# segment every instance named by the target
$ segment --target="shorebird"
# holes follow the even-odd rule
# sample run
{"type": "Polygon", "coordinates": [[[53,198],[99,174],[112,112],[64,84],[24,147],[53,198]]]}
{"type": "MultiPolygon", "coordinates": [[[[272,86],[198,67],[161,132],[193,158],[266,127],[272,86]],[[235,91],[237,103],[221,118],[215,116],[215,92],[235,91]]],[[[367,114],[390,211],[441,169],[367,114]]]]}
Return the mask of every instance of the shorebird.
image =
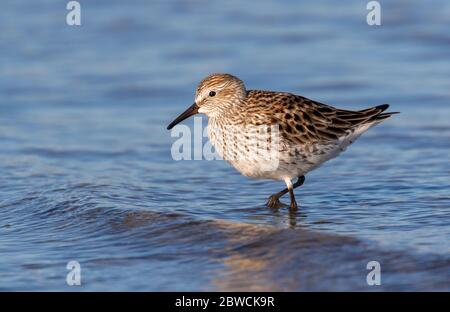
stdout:
{"type": "Polygon", "coordinates": [[[194,103],[168,126],[168,130],[187,118],[198,113],[206,114],[208,118],[208,134],[210,141],[220,156],[231,163],[241,174],[252,178],[282,180],[286,183],[286,188],[270,196],[267,202],[268,207],[277,208],[284,206],[278,199],[289,192],[290,196],[290,209],[297,209],[297,204],[293,190],[305,182],[305,174],[318,167],[323,163],[339,155],[363,133],[373,126],[383,121],[398,112],[382,113],[390,106],[386,104],[357,111],[339,109],[292,93],[257,90],[247,90],[242,80],[232,75],[219,73],[207,76],[199,84],[196,90],[194,103]],[[260,152],[270,150],[271,154],[260,152]],[[293,179],[298,180],[292,184],[293,179]]]}

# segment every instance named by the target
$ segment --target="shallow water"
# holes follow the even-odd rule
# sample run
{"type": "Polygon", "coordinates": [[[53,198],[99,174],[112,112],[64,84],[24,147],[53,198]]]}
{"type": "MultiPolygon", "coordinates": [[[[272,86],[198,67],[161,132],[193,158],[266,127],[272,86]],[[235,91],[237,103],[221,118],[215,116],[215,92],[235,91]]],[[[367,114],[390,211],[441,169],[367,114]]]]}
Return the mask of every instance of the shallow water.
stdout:
{"type": "Polygon", "coordinates": [[[450,178],[449,154],[450,150],[450,39],[448,31],[450,8],[448,1],[382,3],[382,27],[369,27],[365,22],[365,2],[350,1],[335,7],[334,1],[300,3],[290,0],[283,5],[262,1],[256,6],[233,1],[228,4],[205,1],[136,1],[125,7],[121,1],[99,1],[82,3],[82,27],[65,26],[65,5],[50,0],[34,4],[19,1],[3,3],[0,18],[0,52],[0,189],[0,290],[450,290],[450,178]],[[358,109],[389,102],[401,114],[370,130],[338,158],[307,175],[306,184],[296,191],[301,207],[297,213],[264,207],[266,197],[284,187],[280,182],[248,180],[222,161],[174,161],[169,150],[175,140],[164,127],[192,102],[195,85],[206,74],[222,70],[240,76],[249,88],[291,91],[335,106],[358,109]],[[67,262],[77,260],[82,267],[82,286],[78,288],[66,286],[67,262]],[[382,286],[367,286],[367,262],[374,260],[381,263],[382,286]]]}

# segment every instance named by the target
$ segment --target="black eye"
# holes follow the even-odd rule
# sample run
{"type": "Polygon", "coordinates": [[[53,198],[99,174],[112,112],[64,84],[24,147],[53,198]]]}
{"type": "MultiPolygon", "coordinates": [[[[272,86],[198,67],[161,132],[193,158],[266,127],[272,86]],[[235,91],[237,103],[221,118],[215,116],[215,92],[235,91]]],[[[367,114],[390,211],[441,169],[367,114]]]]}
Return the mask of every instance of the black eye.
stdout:
{"type": "Polygon", "coordinates": [[[210,97],[214,97],[216,94],[216,92],[214,91],[210,91],[209,94],[210,97]]]}

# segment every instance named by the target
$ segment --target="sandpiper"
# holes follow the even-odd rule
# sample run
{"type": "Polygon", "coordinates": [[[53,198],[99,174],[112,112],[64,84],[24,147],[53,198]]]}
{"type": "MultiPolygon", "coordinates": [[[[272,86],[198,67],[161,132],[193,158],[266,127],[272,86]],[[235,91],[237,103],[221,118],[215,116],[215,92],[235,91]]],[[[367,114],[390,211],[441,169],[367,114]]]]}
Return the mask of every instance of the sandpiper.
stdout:
{"type": "Polygon", "coordinates": [[[292,93],[256,90],[247,90],[243,82],[233,75],[220,73],[210,75],[203,79],[196,89],[195,103],[168,125],[169,130],[182,121],[198,112],[208,115],[208,136],[219,155],[228,161],[242,174],[253,178],[283,180],[288,187],[270,196],[267,203],[268,207],[277,208],[282,206],[279,198],[289,192],[290,196],[290,209],[298,209],[293,190],[304,183],[306,173],[320,166],[324,162],[337,156],[358,138],[363,133],[373,126],[388,118],[397,112],[382,113],[390,106],[386,104],[357,111],[338,109],[292,93]],[[270,148],[261,143],[269,143],[271,152],[275,149],[275,155],[259,152],[270,148]],[[296,183],[291,182],[296,178],[296,183]]]}

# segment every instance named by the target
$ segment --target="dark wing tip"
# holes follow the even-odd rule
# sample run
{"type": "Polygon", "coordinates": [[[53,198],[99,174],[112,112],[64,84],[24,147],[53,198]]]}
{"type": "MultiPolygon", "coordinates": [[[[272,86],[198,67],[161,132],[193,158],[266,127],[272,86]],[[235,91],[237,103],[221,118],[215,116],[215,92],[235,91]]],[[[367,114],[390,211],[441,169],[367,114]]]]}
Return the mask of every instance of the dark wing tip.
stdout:
{"type": "Polygon", "coordinates": [[[381,104],[383,105],[379,105],[374,108],[381,110],[381,112],[387,110],[385,109],[389,108],[389,104],[381,104]]]}
{"type": "Polygon", "coordinates": [[[390,104],[384,104],[366,109],[356,112],[355,117],[348,113],[348,116],[345,116],[345,112],[342,117],[353,123],[353,125],[363,124],[385,119],[399,112],[388,112],[382,113],[389,108],[390,104]]]}

